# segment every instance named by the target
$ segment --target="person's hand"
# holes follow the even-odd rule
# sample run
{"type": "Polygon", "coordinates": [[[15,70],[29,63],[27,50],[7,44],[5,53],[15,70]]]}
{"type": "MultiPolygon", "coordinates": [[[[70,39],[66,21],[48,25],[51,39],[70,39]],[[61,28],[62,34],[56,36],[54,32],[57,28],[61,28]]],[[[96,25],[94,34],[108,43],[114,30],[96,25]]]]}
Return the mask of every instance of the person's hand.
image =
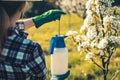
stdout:
{"type": "Polygon", "coordinates": [[[33,17],[32,19],[36,27],[38,28],[45,23],[55,20],[60,19],[61,15],[66,14],[66,13],[61,10],[56,9],[54,10],[50,10],[46,12],[41,15],[33,17]]]}

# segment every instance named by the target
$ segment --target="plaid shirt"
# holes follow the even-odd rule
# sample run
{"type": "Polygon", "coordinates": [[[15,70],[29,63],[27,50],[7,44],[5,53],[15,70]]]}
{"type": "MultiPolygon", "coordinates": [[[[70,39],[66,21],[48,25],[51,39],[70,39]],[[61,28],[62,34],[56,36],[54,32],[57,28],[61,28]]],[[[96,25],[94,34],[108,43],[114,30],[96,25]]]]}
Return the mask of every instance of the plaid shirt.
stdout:
{"type": "Polygon", "coordinates": [[[46,71],[45,58],[43,52],[39,44],[38,43],[34,43],[33,41],[26,39],[27,37],[27,33],[21,31],[16,27],[10,27],[8,30],[8,36],[6,40],[3,48],[2,53],[0,53],[0,80],[45,80],[46,78],[45,73],[46,75],[46,71]]]}

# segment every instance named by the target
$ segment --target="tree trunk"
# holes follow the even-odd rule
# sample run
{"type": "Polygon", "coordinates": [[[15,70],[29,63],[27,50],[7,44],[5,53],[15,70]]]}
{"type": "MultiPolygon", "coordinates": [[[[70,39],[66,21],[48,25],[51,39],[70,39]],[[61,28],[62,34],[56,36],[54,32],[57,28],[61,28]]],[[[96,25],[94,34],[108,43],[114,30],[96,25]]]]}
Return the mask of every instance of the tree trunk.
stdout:
{"type": "Polygon", "coordinates": [[[103,79],[106,80],[107,80],[107,69],[106,68],[108,67],[105,67],[109,65],[106,65],[105,60],[104,62],[104,58],[102,58],[102,65],[104,69],[103,70],[103,79]]]}
{"type": "Polygon", "coordinates": [[[107,75],[105,70],[103,70],[104,76],[103,75],[104,80],[107,80],[107,75]]]}

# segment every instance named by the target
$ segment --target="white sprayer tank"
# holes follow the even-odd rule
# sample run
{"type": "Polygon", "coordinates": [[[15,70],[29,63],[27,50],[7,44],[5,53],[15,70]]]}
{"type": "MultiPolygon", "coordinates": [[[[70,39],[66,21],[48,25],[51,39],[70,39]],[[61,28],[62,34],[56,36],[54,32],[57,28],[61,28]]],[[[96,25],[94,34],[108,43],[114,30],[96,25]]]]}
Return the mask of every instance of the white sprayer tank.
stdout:
{"type": "Polygon", "coordinates": [[[65,74],[68,70],[68,51],[66,47],[64,48],[54,48],[54,51],[52,55],[51,56],[51,73],[54,75],[58,75],[65,74]]]}

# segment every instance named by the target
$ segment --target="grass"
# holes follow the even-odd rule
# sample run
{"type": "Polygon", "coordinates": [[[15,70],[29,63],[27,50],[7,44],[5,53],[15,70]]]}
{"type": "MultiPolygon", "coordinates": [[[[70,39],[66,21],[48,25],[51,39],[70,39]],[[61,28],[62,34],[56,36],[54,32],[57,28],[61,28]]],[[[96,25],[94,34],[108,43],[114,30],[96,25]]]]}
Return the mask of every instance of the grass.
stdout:
{"type": "MultiPolygon", "coordinates": [[[[74,45],[73,41],[67,38],[65,40],[66,44],[66,48],[67,47],[69,52],[68,56],[69,60],[68,65],[71,73],[70,74],[68,78],[68,80],[103,80],[102,77],[102,73],[99,68],[95,66],[95,65],[91,63],[93,62],[89,62],[84,59],[84,55],[79,54],[79,52],[77,52],[76,47],[74,45]]],[[[58,35],[58,21],[54,21],[47,23],[43,25],[39,28],[37,29],[34,27],[31,28],[26,31],[30,34],[29,35],[28,38],[33,40],[33,41],[37,42],[42,46],[43,50],[44,51],[46,55],[45,55],[47,70],[47,80],[50,80],[50,61],[49,46],[49,42],[52,36],[56,35],[57,33],[58,35]]],[[[80,26],[83,24],[83,20],[76,15],[74,14],[72,14],[71,17],[71,27],[68,26],[68,15],[65,15],[61,17],[60,24],[60,31],[61,35],[65,35],[68,30],[74,30],[79,31],[80,26]]],[[[118,49],[116,53],[115,55],[114,53],[114,57],[117,57],[118,59],[117,61],[114,61],[113,57],[111,60],[111,65],[109,67],[110,71],[108,77],[107,75],[108,79],[109,80],[110,80],[111,77],[116,70],[120,70],[120,63],[119,58],[120,60],[119,56],[120,58],[120,50],[118,49]]],[[[117,78],[114,80],[119,80],[120,76],[120,74],[118,74],[117,78]]]]}

